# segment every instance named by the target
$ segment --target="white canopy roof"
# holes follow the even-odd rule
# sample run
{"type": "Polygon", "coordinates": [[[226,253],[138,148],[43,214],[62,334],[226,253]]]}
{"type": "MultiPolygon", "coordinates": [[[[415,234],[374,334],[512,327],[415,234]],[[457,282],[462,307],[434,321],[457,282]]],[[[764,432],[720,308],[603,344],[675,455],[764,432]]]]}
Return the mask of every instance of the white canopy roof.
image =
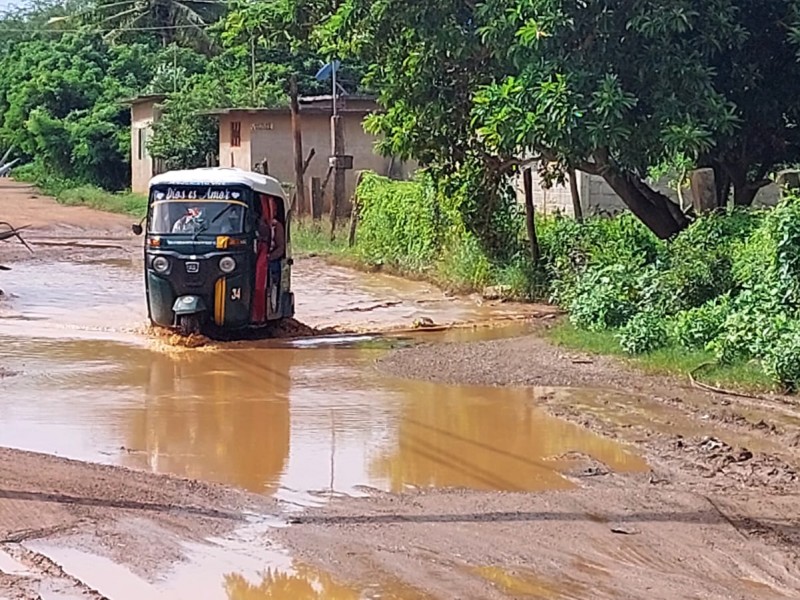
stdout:
{"type": "Polygon", "coordinates": [[[287,202],[287,197],[280,183],[275,178],[237,168],[220,167],[170,171],[153,177],[150,181],[150,186],[161,185],[230,185],[234,184],[245,185],[258,192],[278,197],[287,202]]]}

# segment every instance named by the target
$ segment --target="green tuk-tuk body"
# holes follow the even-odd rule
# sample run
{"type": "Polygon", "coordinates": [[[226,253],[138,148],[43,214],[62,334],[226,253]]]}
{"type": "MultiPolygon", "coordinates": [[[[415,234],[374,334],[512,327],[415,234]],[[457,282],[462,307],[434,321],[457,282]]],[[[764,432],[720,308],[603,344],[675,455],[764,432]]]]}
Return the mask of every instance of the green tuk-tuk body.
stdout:
{"type": "MultiPolygon", "coordinates": [[[[167,172],[151,179],[146,220],[144,253],[148,315],[152,323],[163,327],[180,329],[185,335],[211,329],[228,330],[266,326],[269,322],[294,316],[294,296],[291,290],[291,210],[284,191],[279,182],[268,176],[232,168],[206,168],[167,172]],[[280,227],[284,235],[275,232],[280,227]]],[[[134,232],[142,234],[142,227],[134,225],[134,232]]]]}

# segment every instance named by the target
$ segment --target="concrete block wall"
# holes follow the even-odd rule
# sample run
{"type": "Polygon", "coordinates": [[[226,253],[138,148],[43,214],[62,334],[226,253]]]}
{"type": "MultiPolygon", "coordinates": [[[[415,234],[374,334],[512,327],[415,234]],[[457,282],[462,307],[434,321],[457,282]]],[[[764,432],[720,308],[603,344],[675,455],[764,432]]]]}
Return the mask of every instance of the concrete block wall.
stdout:
{"type": "MultiPolygon", "coordinates": [[[[601,177],[578,172],[577,177],[583,215],[601,214],[608,215],[618,214],[627,208],[619,197],[601,177]]],[[[558,214],[574,216],[571,194],[568,182],[562,185],[555,185],[548,190],[543,187],[541,179],[534,174],[533,185],[534,206],[538,212],[545,214],[558,214]]],[[[779,201],[780,193],[778,185],[770,184],[759,191],[753,206],[774,206],[779,201]]],[[[667,185],[667,180],[656,183],[654,187],[677,203],[678,199],[676,191],[667,185]]],[[[524,203],[524,189],[521,175],[516,181],[517,198],[520,203],[524,203]]],[[[691,203],[691,190],[686,187],[683,191],[684,203],[691,203]]]]}

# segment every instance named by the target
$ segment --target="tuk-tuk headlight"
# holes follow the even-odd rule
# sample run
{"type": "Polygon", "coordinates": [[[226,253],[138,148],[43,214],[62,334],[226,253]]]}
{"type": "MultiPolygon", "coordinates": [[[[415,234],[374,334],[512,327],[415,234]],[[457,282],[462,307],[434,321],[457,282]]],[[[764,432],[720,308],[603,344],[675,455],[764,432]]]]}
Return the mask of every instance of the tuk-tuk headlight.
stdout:
{"type": "Polygon", "coordinates": [[[167,258],[163,256],[158,256],[153,259],[152,264],[152,268],[158,273],[166,273],[169,269],[169,262],[167,258]]]}
{"type": "Polygon", "coordinates": [[[234,258],[229,256],[225,256],[219,260],[219,267],[222,272],[226,273],[230,273],[234,271],[236,267],[236,262],[234,258]]]}

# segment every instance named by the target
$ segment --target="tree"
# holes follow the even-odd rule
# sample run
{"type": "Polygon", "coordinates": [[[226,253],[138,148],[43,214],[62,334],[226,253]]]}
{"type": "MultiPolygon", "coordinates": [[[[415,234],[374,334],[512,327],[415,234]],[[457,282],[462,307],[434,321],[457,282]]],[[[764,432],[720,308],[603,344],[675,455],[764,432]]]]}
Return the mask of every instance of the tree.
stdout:
{"type": "Polygon", "coordinates": [[[23,157],[37,160],[48,175],[76,181],[97,183],[113,190],[123,187],[128,183],[130,138],[128,109],[120,100],[145,87],[152,75],[152,49],[145,45],[134,44],[123,47],[109,47],[99,34],[76,32],[60,35],[54,40],[35,38],[14,43],[10,52],[0,58],[0,140],[19,149],[23,157]]]}
{"type": "Polygon", "coordinates": [[[93,24],[111,28],[108,37],[113,40],[118,39],[129,30],[142,29],[152,29],[158,36],[164,46],[179,40],[199,48],[210,49],[213,44],[206,30],[208,26],[216,21],[224,14],[225,4],[220,0],[101,0],[94,7],[95,17],[91,18],[93,24]]]}
{"type": "Polygon", "coordinates": [[[324,37],[335,48],[370,62],[369,83],[379,90],[387,112],[371,120],[372,129],[385,135],[383,149],[456,171],[466,161],[477,162],[490,183],[514,166],[534,160],[547,181],[561,180],[572,167],[603,177],[629,208],[660,237],[670,237],[689,223],[681,208],[646,184],[647,173],[680,157],[699,165],[712,164],[730,179],[738,203],[748,203],[771,170],[797,158],[795,102],[799,77],[780,74],[776,60],[794,74],[796,63],[788,58],[788,23],[794,1],[774,2],[767,8],[755,0],[711,0],[703,3],[684,0],[603,0],[584,4],[559,0],[450,0],[432,5],[420,0],[347,0],[327,26],[324,37]]]}
{"type": "Polygon", "coordinates": [[[218,138],[216,122],[212,117],[203,115],[202,111],[219,104],[217,95],[199,86],[191,86],[184,90],[170,95],[164,104],[162,117],[153,125],[153,136],[148,145],[148,150],[154,158],[162,159],[168,169],[182,169],[206,166],[208,157],[217,154],[218,138]]]}
{"type": "Polygon", "coordinates": [[[478,90],[494,81],[502,65],[487,49],[477,28],[475,7],[461,0],[441,0],[433,3],[420,0],[347,0],[317,33],[326,54],[367,64],[364,86],[377,92],[379,101],[385,110],[368,118],[365,128],[379,136],[378,151],[404,160],[415,159],[432,174],[444,196],[456,199],[465,224],[491,256],[499,257],[509,249],[509,228],[503,225],[514,221],[497,217],[508,213],[501,208],[509,204],[508,177],[520,163],[513,154],[492,146],[486,138],[477,134],[472,124],[473,98],[478,90]]]}
{"type": "Polygon", "coordinates": [[[761,188],[770,183],[769,175],[779,169],[796,164],[800,155],[800,81],[800,65],[797,54],[800,49],[800,3],[796,0],[737,0],[735,14],[738,27],[743,33],[740,43],[729,45],[715,55],[713,62],[715,89],[734,105],[738,124],[732,134],[720,136],[714,148],[700,156],[699,165],[714,168],[718,185],[718,201],[723,206],[732,187],[734,204],[742,206],[750,205],[761,188]]]}

